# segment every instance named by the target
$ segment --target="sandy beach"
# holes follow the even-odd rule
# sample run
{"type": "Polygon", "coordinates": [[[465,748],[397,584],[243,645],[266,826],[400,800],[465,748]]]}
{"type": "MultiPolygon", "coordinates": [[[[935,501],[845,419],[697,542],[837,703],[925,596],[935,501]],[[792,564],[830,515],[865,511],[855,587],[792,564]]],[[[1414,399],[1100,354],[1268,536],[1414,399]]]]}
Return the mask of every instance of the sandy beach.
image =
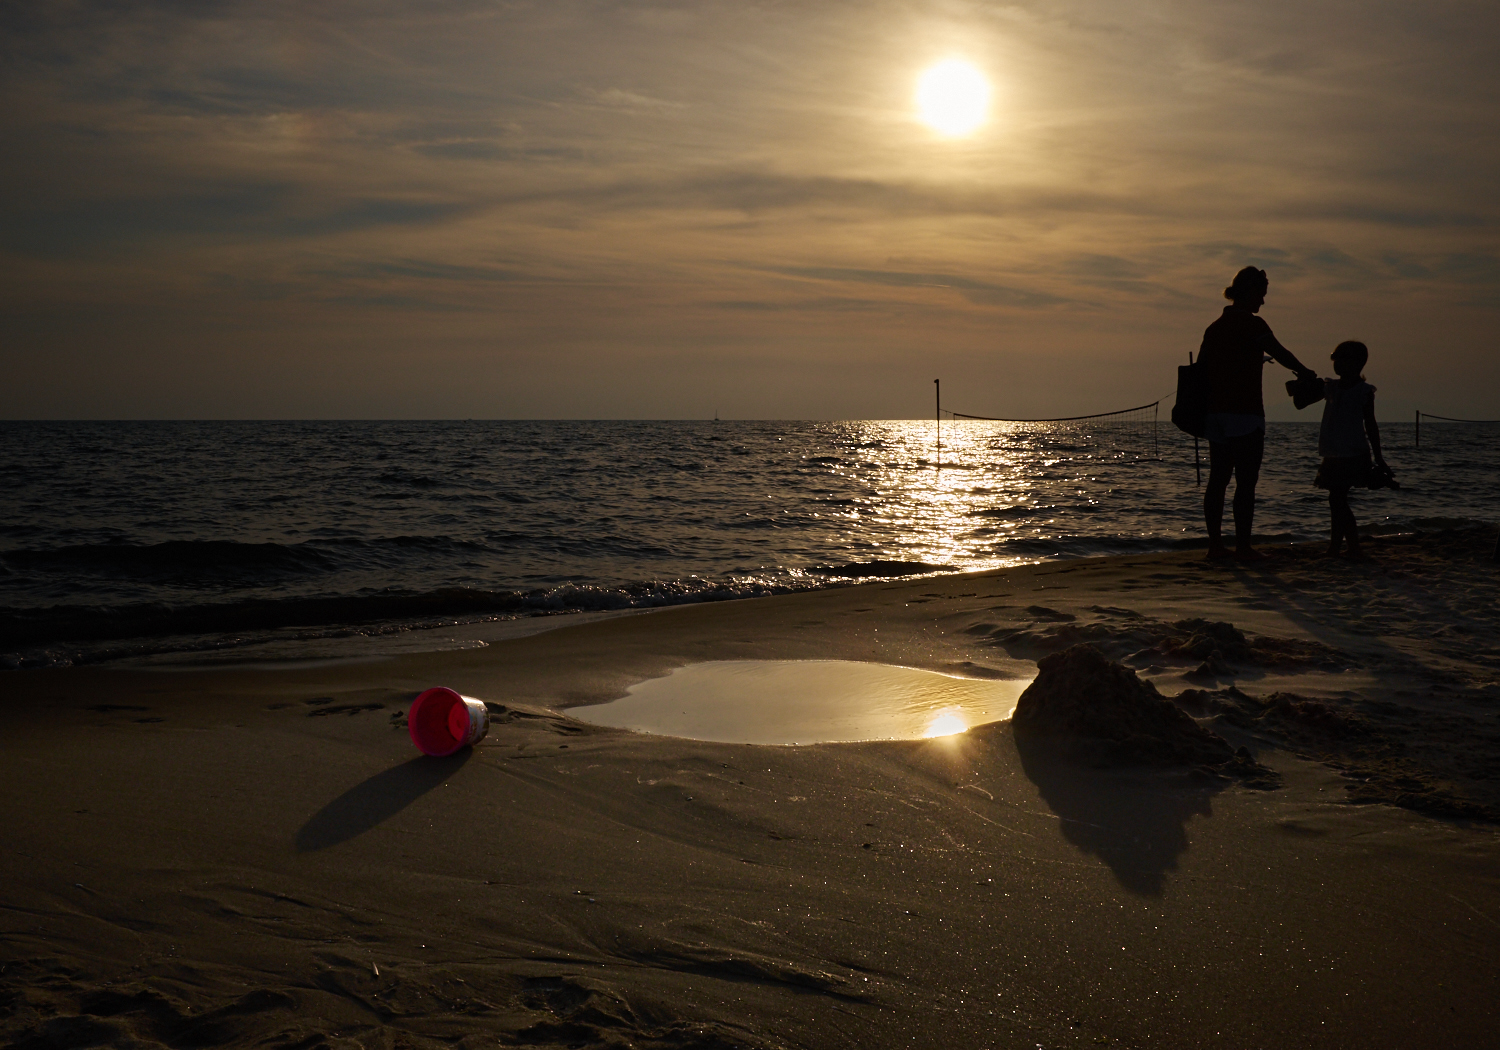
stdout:
{"type": "Polygon", "coordinates": [[[1492,529],[1379,540],[1365,565],[1322,559],[1314,547],[1282,547],[1256,566],[1205,564],[1200,551],[1063,561],[995,572],[889,582],[575,622],[470,650],[321,665],[209,670],[78,669],[10,672],[1,677],[4,830],[0,848],[0,1030],[10,1047],[340,1047],[1387,1047],[1500,1045],[1500,590],[1492,529]],[[1030,679],[1040,658],[1084,641],[1129,667],[1254,761],[1254,776],[1188,766],[1085,762],[1002,721],[938,739],[775,747],[690,741],[591,726],[572,715],[685,665],[721,659],[864,660],[982,679],[1030,679]],[[494,723],[481,745],[444,760],[417,757],[403,723],[412,696],[438,683],[490,702],[494,723]]]}

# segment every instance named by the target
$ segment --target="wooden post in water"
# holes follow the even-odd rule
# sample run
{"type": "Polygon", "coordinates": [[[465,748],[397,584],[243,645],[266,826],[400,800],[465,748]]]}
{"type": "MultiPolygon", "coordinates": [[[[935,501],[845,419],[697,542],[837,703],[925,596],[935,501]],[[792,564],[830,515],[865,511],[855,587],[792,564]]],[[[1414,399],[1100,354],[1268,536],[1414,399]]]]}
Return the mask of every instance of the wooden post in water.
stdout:
{"type": "Polygon", "coordinates": [[[940,391],[940,380],[935,379],[935,412],[936,434],[936,467],[941,468],[941,414],[940,391]]]}
{"type": "Polygon", "coordinates": [[[1420,447],[1420,418],[1421,414],[1418,409],[1415,413],[1415,434],[1414,447],[1420,447]]]}

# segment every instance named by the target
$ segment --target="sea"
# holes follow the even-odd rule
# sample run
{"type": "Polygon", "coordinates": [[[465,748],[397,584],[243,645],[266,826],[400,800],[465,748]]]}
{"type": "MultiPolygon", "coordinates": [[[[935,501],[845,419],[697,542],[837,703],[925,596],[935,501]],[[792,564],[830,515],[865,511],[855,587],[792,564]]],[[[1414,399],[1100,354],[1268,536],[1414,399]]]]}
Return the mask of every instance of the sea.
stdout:
{"type": "MultiPolygon", "coordinates": [[[[106,664],[192,667],[215,663],[359,658],[484,644],[474,625],[740,599],[892,578],[981,570],[1045,560],[1178,549],[1204,545],[1194,443],[1164,420],[1127,427],[970,421],[418,421],[0,422],[0,669],[106,664]]],[[[1377,533],[1440,529],[1500,519],[1500,427],[1424,423],[1418,448],[1411,424],[1384,426],[1386,453],[1402,488],[1357,493],[1360,525],[1377,533]]],[[[1262,543],[1317,541],[1328,534],[1327,494],[1315,488],[1317,424],[1271,423],[1255,528],[1262,543]]]]}

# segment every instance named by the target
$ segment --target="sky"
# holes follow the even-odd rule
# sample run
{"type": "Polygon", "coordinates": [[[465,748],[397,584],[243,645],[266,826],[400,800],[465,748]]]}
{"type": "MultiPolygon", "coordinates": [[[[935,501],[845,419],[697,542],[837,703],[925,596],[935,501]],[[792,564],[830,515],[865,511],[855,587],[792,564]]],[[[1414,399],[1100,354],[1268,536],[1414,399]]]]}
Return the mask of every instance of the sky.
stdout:
{"type": "MultiPolygon", "coordinates": [[[[937,377],[948,409],[1000,417],[1066,416],[1130,407],[1167,395],[1241,265],[1266,267],[1272,285],[1262,313],[1284,345],[1323,374],[1340,339],[1365,340],[1381,418],[1410,420],[1412,411],[1500,420],[1500,6],[1490,1],[1181,0],[596,2],[545,0],[79,2],[0,0],[0,418],[913,418],[931,414],[937,377]],[[987,119],[969,135],[945,135],[920,121],[914,96],[921,72],[948,58],[970,63],[991,85],[987,119]]],[[[1270,418],[1299,418],[1280,388],[1289,373],[1267,366],[1270,418]]]]}

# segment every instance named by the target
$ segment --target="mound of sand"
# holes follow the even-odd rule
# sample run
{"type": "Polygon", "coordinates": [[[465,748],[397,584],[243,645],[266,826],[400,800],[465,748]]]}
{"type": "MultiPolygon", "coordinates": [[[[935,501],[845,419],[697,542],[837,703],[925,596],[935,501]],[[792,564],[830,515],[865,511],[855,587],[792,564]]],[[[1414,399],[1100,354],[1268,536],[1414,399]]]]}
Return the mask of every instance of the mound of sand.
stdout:
{"type": "Polygon", "coordinates": [[[1494,786],[1500,777],[1500,735],[1493,717],[1487,717],[1491,698],[1481,694],[1471,696],[1478,715],[1461,710],[1435,712],[1388,701],[1316,698],[1280,691],[1258,697],[1233,687],[1219,690],[1188,689],[1174,698],[1175,703],[1209,716],[1213,723],[1252,734],[1271,745],[1330,766],[1343,774],[1351,802],[1390,804],[1436,816],[1500,821],[1500,794],[1494,786]]]}
{"type": "Polygon", "coordinates": [[[1236,751],[1224,739],[1197,724],[1192,717],[1162,696],[1151,682],[1142,681],[1132,669],[1109,659],[1090,644],[1079,644],[1039,660],[1037,677],[1020,698],[1012,721],[1016,732],[1061,736],[1082,743],[1087,757],[1106,764],[1200,765],[1222,766],[1236,761],[1236,751]]]}
{"type": "Polygon", "coordinates": [[[1090,644],[1108,656],[1123,658],[1136,665],[1198,663],[1197,674],[1230,674],[1237,668],[1296,670],[1314,669],[1337,670],[1358,666],[1350,655],[1313,640],[1248,635],[1230,622],[1193,618],[1165,622],[1125,610],[1094,607],[1100,618],[1086,623],[1073,622],[1076,617],[1033,605],[1026,610],[1033,623],[1028,627],[1006,630],[987,622],[967,628],[968,633],[986,635],[1015,658],[1032,659],[1080,644],[1090,644]]]}

